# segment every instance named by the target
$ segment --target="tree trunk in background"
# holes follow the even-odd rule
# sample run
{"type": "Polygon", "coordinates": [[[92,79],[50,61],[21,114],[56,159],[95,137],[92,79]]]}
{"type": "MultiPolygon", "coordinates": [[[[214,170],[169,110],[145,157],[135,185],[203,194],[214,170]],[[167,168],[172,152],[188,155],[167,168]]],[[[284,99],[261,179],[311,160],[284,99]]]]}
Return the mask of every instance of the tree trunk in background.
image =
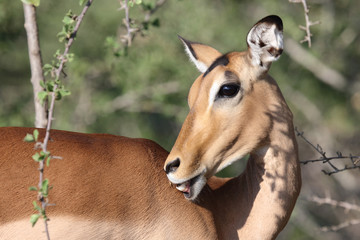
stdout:
{"type": "Polygon", "coordinates": [[[43,66],[42,61],[40,49],[38,30],[36,19],[36,7],[32,5],[23,3],[25,22],[24,26],[27,33],[28,47],[29,56],[31,71],[31,82],[33,86],[34,99],[35,109],[35,127],[41,128],[45,128],[47,124],[47,98],[44,102],[44,104],[41,104],[38,97],[39,92],[44,91],[40,84],[41,81],[44,81],[44,77],[42,67],[43,66]]]}

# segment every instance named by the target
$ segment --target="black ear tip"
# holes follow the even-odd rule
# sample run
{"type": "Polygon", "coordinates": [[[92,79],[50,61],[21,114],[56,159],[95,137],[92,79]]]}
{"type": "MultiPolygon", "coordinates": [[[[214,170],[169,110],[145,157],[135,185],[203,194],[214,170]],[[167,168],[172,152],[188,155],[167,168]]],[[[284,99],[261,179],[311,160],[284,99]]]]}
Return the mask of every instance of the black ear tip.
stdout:
{"type": "Polygon", "coordinates": [[[190,41],[186,39],[179,35],[177,35],[180,40],[185,44],[188,46],[192,44],[193,42],[190,41]]]}
{"type": "Polygon", "coordinates": [[[275,15],[270,15],[266,17],[265,17],[258,22],[257,24],[262,23],[275,24],[280,31],[284,30],[283,29],[283,24],[282,20],[279,16],[275,15]]]}

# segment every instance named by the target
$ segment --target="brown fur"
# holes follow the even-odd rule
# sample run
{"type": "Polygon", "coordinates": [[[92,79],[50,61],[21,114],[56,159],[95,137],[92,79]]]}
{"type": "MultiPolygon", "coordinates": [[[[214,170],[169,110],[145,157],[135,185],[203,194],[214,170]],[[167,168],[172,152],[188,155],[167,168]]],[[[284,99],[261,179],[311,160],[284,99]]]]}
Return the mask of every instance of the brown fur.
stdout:
{"type": "MultiPolygon", "coordinates": [[[[52,130],[49,149],[53,155],[61,156],[63,160],[52,160],[49,167],[45,167],[45,174],[53,188],[50,192],[49,197],[50,202],[57,205],[47,207],[47,212],[50,219],[49,225],[50,233],[59,232],[59,239],[70,239],[72,235],[66,235],[66,229],[60,230],[65,220],[76,223],[75,219],[86,220],[94,224],[94,229],[102,223],[113,223],[115,229],[111,228],[101,228],[94,232],[87,229],[75,228],[84,239],[100,239],[102,235],[114,239],[216,239],[216,233],[211,213],[207,210],[208,206],[204,203],[195,204],[184,199],[183,195],[174,188],[170,186],[162,167],[168,153],[158,145],[150,140],[129,138],[103,134],[85,134],[52,130]],[[114,235],[106,235],[114,232],[116,228],[124,230],[114,235]],[[125,224],[129,227],[124,228],[121,224],[125,224]]],[[[5,228],[0,228],[0,239],[6,236],[12,239],[29,239],[25,233],[31,232],[30,215],[35,212],[32,208],[32,201],[36,200],[36,192],[29,192],[28,187],[37,185],[38,177],[38,164],[32,160],[31,156],[35,153],[32,143],[22,142],[26,133],[32,133],[33,129],[27,128],[0,128],[0,193],[0,225],[11,224],[5,228]],[[11,223],[25,219],[29,230],[13,229],[11,223]]],[[[40,231],[36,239],[46,238],[44,234],[40,231]]],[[[43,223],[39,221],[36,227],[42,227],[43,223]]],[[[44,131],[40,130],[40,137],[44,137],[44,131]]]]}

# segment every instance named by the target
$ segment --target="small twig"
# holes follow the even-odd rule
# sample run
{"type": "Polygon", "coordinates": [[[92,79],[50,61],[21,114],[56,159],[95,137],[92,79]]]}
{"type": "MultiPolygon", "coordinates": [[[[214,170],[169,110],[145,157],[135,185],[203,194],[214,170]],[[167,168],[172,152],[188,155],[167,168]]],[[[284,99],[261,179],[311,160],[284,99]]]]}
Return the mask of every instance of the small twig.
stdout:
{"type": "Polygon", "coordinates": [[[163,5],[164,5],[167,0],[160,0],[156,2],[155,7],[146,13],[144,18],[144,22],[147,23],[150,21],[150,17],[163,5]]]}
{"type": "Polygon", "coordinates": [[[360,224],[360,219],[354,219],[347,221],[337,225],[321,227],[320,230],[324,232],[337,231],[350,226],[360,224]]]}
{"type": "Polygon", "coordinates": [[[305,22],[306,26],[299,25],[301,26],[298,27],[306,32],[306,35],[303,40],[300,41],[301,43],[306,42],[308,42],[308,45],[311,49],[311,39],[312,33],[311,35],[310,27],[314,25],[320,24],[320,21],[311,22],[309,18],[309,8],[308,8],[306,0],[289,0],[289,2],[296,3],[302,3],[304,9],[305,17],[305,22]]]}
{"type": "Polygon", "coordinates": [[[341,152],[337,152],[337,154],[338,155],[329,157],[327,156],[325,150],[324,152],[322,148],[318,143],[316,146],[305,137],[303,132],[298,131],[297,127],[296,129],[295,127],[295,131],[298,137],[300,137],[308,144],[317,152],[321,155],[321,157],[317,159],[300,161],[300,163],[305,164],[309,163],[318,162],[327,163],[332,169],[332,171],[330,171],[322,170],[323,173],[330,176],[331,175],[335,173],[338,173],[347,170],[356,169],[360,169],[360,156],[352,156],[354,155],[350,154],[347,156],[343,156],[341,152]],[[341,159],[339,160],[348,159],[351,161],[352,165],[350,166],[345,165],[343,168],[338,168],[330,161],[334,160],[338,160],[341,159]]]}
{"type": "Polygon", "coordinates": [[[310,201],[316,203],[319,205],[329,205],[335,207],[339,207],[344,209],[347,211],[359,211],[360,213],[360,206],[355,204],[352,204],[347,202],[341,201],[337,201],[330,198],[329,197],[323,198],[315,196],[313,196],[307,199],[310,201]]]}
{"type": "Polygon", "coordinates": [[[59,66],[56,71],[56,79],[59,79],[60,75],[60,74],[63,70],[64,65],[66,61],[67,61],[65,56],[67,55],[72,44],[75,39],[76,36],[81,23],[82,23],[83,19],[83,18],[91,5],[93,1],[94,0],[88,0],[80,15],[77,17],[77,21],[73,32],[70,37],[65,47],[64,53],[62,54],[61,59],[59,66]]]}
{"type": "MultiPolygon", "coordinates": [[[[129,13],[129,0],[119,0],[120,6],[119,11],[124,10],[125,12],[125,17],[123,20],[123,22],[126,28],[126,34],[120,36],[121,39],[123,39],[124,44],[126,48],[130,47],[132,43],[133,40],[137,34],[137,33],[141,33],[143,29],[144,28],[140,26],[138,27],[132,27],[133,23],[129,13]]],[[[156,2],[154,7],[146,12],[144,18],[144,22],[143,20],[142,25],[148,24],[150,21],[151,16],[163,5],[164,5],[167,0],[160,0],[156,2]]]]}
{"type": "Polygon", "coordinates": [[[132,40],[132,31],[133,31],[130,26],[129,8],[128,1],[129,0],[126,0],[125,3],[125,23],[127,31],[126,40],[127,40],[126,44],[129,48],[131,46],[132,40]]]}
{"type": "Polygon", "coordinates": [[[132,43],[132,40],[134,36],[133,33],[139,30],[131,27],[131,21],[129,11],[129,0],[120,0],[119,2],[120,4],[120,8],[117,10],[124,10],[125,12],[125,17],[123,20],[123,24],[125,25],[126,29],[126,34],[121,36],[120,36],[126,48],[130,47],[132,43]]]}
{"type": "MultiPolygon", "coordinates": [[[[348,203],[350,202],[338,201],[334,200],[329,197],[323,198],[315,196],[311,196],[313,197],[308,198],[308,201],[313,202],[319,205],[328,205],[334,207],[342,208],[347,212],[351,211],[355,211],[360,212],[360,206],[356,204],[348,203]]],[[[351,219],[353,220],[346,221],[337,225],[328,226],[324,226],[319,229],[324,232],[335,231],[354,225],[360,224],[360,219],[351,219]]]]}

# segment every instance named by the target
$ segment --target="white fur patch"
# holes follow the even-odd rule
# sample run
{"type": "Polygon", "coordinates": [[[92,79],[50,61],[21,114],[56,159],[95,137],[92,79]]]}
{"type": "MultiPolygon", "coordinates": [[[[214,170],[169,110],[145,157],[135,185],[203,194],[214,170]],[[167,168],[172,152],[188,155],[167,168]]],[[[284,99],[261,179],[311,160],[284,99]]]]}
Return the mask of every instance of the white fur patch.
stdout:
{"type": "Polygon", "coordinates": [[[283,32],[278,30],[275,24],[274,24],[269,27],[265,24],[260,24],[260,25],[253,27],[250,31],[247,37],[247,41],[250,47],[252,55],[253,63],[254,65],[258,65],[262,62],[271,62],[275,61],[279,59],[280,55],[274,56],[267,51],[272,48],[278,50],[283,50],[283,32]],[[264,44],[264,46],[260,45],[264,44]]]}
{"type": "Polygon", "coordinates": [[[185,49],[185,51],[189,57],[191,62],[193,62],[197,68],[201,73],[203,73],[209,68],[202,62],[197,60],[193,55],[190,50],[188,46],[184,43],[185,49]]]}
{"type": "Polygon", "coordinates": [[[210,89],[209,94],[208,104],[208,108],[209,110],[212,106],[218,93],[220,86],[217,81],[214,81],[210,89]]]}

